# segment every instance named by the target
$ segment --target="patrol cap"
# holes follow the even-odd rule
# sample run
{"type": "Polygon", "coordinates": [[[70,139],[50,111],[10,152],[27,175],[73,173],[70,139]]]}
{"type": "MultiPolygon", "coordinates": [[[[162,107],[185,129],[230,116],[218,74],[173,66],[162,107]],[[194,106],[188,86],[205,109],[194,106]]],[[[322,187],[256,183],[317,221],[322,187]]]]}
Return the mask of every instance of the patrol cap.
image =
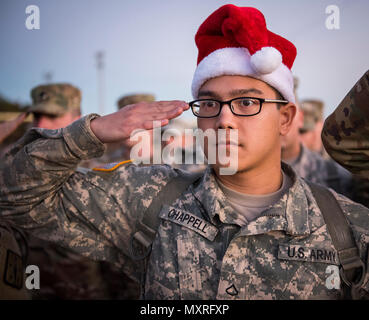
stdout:
{"type": "Polygon", "coordinates": [[[62,116],[68,112],[73,111],[77,113],[81,112],[80,104],[81,102],[81,91],[77,88],[67,83],[59,83],[55,84],[41,85],[34,88],[31,90],[32,105],[29,109],[29,112],[38,113],[56,116],[62,116]]]}
{"type": "Polygon", "coordinates": [[[300,130],[304,132],[313,130],[317,122],[322,121],[323,119],[323,115],[324,103],[320,100],[316,100],[312,99],[310,100],[303,100],[300,104],[301,109],[304,115],[304,123],[302,128],[300,130]]]}
{"type": "Polygon", "coordinates": [[[120,98],[117,103],[118,104],[118,108],[120,109],[127,105],[134,104],[141,102],[154,102],[155,100],[155,96],[151,94],[134,94],[130,95],[127,95],[120,98]]]}

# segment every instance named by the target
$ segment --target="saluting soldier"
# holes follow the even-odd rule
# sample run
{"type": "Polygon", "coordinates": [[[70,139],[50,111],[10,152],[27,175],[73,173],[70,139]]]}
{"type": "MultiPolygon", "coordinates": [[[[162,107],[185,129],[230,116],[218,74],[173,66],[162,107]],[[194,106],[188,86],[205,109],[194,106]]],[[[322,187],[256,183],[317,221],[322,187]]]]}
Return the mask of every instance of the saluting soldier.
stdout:
{"type": "MultiPolygon", "coordinates": [[[[31,232],[27,232],[29,243],[29,263],[38,266],[40,270],[41,285],[39,289],[31,291],[33,299],[102,299],[109,298],[106,281],[103,278],[101,267],[99,263],[75,253],[70,249],[58,245],[32,236],[31,232]]],[[[34,117],[33,127],[54,130],[65,127],[77,120],[81,117],[81,99],[82,97],[80,89],[68,83],[55,83],[53,84],[39,85],[31,90],[32,104],[28,110],[33,113],[34,117]]],[[[53,208],[50,208],[50,213],[53,214],[53,208]]]]}
{"type": "Polygon", "coordinates": [[[11,151],[13,165],[4,166],[1,175],[0,203],[2,216],[39,237],[68,247],[88,257],[113,262],[142,285],[142,297],[152,299],[337,299],[345,297],[346,284],[355,283],[355,298],[368,296],[369,285],[363,262],[368,250],[369,210],[332,191],[327,191],[338,203],[349,223],[353,238],[354,265],[348,265],[341,248],[336,248],[336,238],[332,238],[317,202],[311,187],[288,166],[281,163],[281,137],[289,132],[296,110],[291,69],[296,55],[296,49],[292,43],[267,29],[263,14],[255,8],[224,5],[209,16],[200,27],[195,38],[199,50],[198,63],[192,83],[192,93],[196,100],[188,104],[183,101],[165,101],[137,104],[105,116],[90,114],[65,128],[57,130],[34,129],[11,151]],[[81,160],[103,155],[105,144],[128,138],[133,130],[139,128],[152,129],[154,119],[164,125],[191,107],[201,130],[238,130],[238,140],[217,140],[216,148],[238,152],[236,174],[221,175],[227,165],[219,162],[209,165],[203,175],[172,201],[163,205],[176,190],[174,182],[184,173],[167,165],[143,166],[118,164],[106,170],[92,170],[86,173],[75,171],[81,160]],[[148,209],[155,209],[147,222],[144,215],[148,209]],[[346,277],[346,271],[354,271],[355,277],[346,277]],[[345,272],[338,272],[341,265],[345,272]]]}

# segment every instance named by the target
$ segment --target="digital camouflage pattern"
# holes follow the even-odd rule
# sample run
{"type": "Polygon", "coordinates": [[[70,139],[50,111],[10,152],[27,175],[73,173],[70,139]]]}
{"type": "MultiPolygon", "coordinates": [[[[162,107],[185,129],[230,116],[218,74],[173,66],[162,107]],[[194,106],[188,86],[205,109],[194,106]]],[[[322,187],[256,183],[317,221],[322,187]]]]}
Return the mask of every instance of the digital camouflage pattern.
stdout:
{"type": "Polygon", "coordinates": [[[337,192],[351,198],[353,197],[352,190],[353,184],[352,175],[346,170],[330,159],[325,159],[318,153],[310,150],[302,144],[299,157],[293,162],[289,163],[297,174],[304,179],[333,189],[337,192]]]}
{"type": "Polygon", "coordinates": [[[351,172],[359,175],[369,180],[369,71],[367,71],[359,80],[349,92],[331,115],[325,121],[322,133],[322,138],[324,146],[331,157],[351,172]]]}
{"type": "Polygon", "coordinates": [[[69,84],[65,83],[61,83],[59,84],[55,84],[41,85],[36,87],[31,90],[32,106],[27,110],[30,112],[50,115],[55,116],[61,116],[68,112],[73,112],[77,114],[81,114],[81,91],[77,88],[69,84]]]}
{"type": "MultiPolygon", "coordinates": [[[[150,299],[342,299],[342,284],[336,276],[334,289],[326,285],[334,274],[326,273],[337,265],[337,257],[321,213],[306,183],[296,175],[290,167],[283,165],[284,171],[293,179],[293,185],[279,201],[264,211],[262,215],[241,229],[237,225],[238,215],[232,208],[218,186],[210,166],[199,183],[190,187],[169,207],[163,207],[160,212],[161,221],[147,266],[144,297],[150,299]]],[[[138,282],[144,270],[144,265],[131,259],[129,248],[130,239],[135,230],[136,222],[166,184],[178,175],[178,171],[167,165],[143,166],[121,165],[110,171],[75,171],[80,160],[100,156],[106,147],[95,137],[90,128],[89,121],[98,115],[89,115],[62,129],[54,130],[32,129],[12,151],[1,173],[0,207],[2,217],[31,232],[36,236],[70,248],[83,255],[98,260],[110,261],[138,282]]],[[[361,258],[366,262],[369,242],[369,210],[338,194],[334,193],[351,224],[361,258]]],[[[369,295],[369,276],[367,273],[361,292],[369,295]]]]}

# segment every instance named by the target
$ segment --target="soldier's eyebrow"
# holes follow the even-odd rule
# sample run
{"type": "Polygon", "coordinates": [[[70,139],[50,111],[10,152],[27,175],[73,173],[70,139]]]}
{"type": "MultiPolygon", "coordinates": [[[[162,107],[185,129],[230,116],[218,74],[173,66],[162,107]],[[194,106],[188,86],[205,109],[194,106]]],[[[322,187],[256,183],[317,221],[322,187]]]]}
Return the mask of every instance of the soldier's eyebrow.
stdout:
{"type": "MultiPolygon", "coordinates": [[[[260,90],[255,88],[250,88],[248,89],[238,89],[232,90],[228,92],[227,96],[233,97],[242,96],[247,96],[253,93],[255,93],[261,95],[264,93],[260,90]]],[[[210,90],[202,90],[204,91],[199,91],[198,96],[198,98],[204,97],[208,97],[213,98],[218,100],[222,100],[222,97],[215,92],[210,90]]]]}
{"type": "Polygon", "coordinates": [[[221,97],[216,93],[212,91],[208,90],[203,90],[205,91],[199,91],[198,96],[198,98],[204,97],[208,97],[216,99],[221,100],[221,97]]]}
{"type": "Polygon", "coordinates": [[[239,89],[233,90],[228,93],[229,96],[236,96],[249,95],[251,93],[255,93],[261,95],[264,93],[260,90],[255,88],[251,88],[249,89],[239,89]]]}

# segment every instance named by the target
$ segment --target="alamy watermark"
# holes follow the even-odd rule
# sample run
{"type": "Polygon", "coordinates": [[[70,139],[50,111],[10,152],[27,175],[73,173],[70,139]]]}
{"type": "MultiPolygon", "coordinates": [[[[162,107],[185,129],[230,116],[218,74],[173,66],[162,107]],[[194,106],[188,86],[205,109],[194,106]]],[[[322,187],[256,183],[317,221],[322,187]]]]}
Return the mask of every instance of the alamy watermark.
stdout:
{"type": "Polygon", "coordinates": [[[25,10],[26,16],[25,25],[28,30],[39,30],[40,28],[40,10],[38,6],[36,5],[28,5],[25,10]]]}
{"type": "Polygon", "coordinates": [[[326,28],[329,30],[339,30],[340,28],[340,10],[338,6],[334,5],[328,5],[325,10],[325,13],[329,15],[326,19],[325,24],[326,28]]]}
{"type": "Polygon", "coordinates": [[[234,129],[217,129],[219,130],[208,129],[204,131],[200,129],[189,129],[181,130],[173,128],[167,129],[162,132],[160,126],[160,121],[154,121],[154,129],[150,131],[138,129],[132,132],[130,140],[136,143],[130,151],[130,159],[137,164],[204,164],[206,159],[206,164],[218,164],[220,175],[231,175],[237,172],[238,166],[238,150],[239,146],[238,135],[238,130],[234,129]],[[184,144],[186,147],[186,155],[184,161],[182,155],[182,149],[176,147],[175,141],[182,138],[183,136],[185,140],[184,144]],[[196,153],[195,159],[192,155],[196,153]],[[163,142],[166,143],[163,148],[163,142]]]}
{"type": "Polygon", "coordinates": [[[25,272],[28,276],[26,278],[25,283],[25,287],[29,290],[40,289],[40,271],[38,266],[34,265],[28,265],[25,270],[25,272]]]}
{"type": "Polygon", "coordinates": [[[340,277],[339,270],[338,266],[334,265],[328,265],[325,271],[325,273],[329,275],[326,280],[325,284],[327,289],[331,290],[332,289],[340,289],[341,282],[340,277]]]}

